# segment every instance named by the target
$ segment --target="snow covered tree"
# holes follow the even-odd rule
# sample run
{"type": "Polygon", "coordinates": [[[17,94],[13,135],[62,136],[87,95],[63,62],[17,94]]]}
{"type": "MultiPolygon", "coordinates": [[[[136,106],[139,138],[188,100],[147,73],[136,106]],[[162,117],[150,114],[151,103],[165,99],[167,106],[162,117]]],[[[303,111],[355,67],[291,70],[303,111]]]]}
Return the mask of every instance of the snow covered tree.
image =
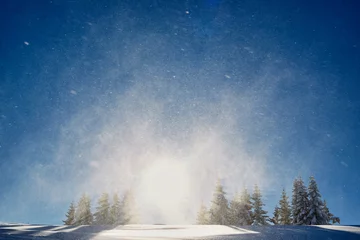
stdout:
{"type": "Polygon", "coordinates": [[[326,218],[327,216],[327,220],[328,224],[329,224],[333,216],[332,212],[331,214],[327,206],[326,200],[324,200],[323,205],[323,213],[324,211],[326,218]]]}
{"type": "Polygon", "coordinates": [[[266,225],[268,224],[267,220],[268,221],[267,211],[263,210],[264,203],[262,201],[262,195],[257,185],[255,185],[254,191],[252,196],[253,208],[253,212],[252,216],[253,220],[253,225],[266,225]]]}
{"type": "Polygon", "coordinates": [[[211,206],[209,212],[209,220],[210,218],[209,224],[227,225],[228,221],[228,214],[229,212],[228,201],[225,196],[226,194],[219,180],[218,181],[216,185],[215,190],[215,191],[213,195],[213,198],[211,202],[211,206]]]}
{"type": "Polygon", "coordinates": [[[240,195],[236,193],[234,196],[234,197],[230,203],[229,212],[228,224],[233,225],[243,226],[244,225],[248,225],[248,221],[250,216],[245,204],[241,201],[241,197],[240,195]]]}
{"type": "Polygon", "coordinates": [[[280,210],[278,206],[275,206],[274,212],[273,214],[273,218],[270,219],[270,223],[271,221],[274,225],[278,225],[280,221],[280,215],[279,217],[280,213],[279,214],[280,210]]]}
{"type": "Polygon", "coordinates": [[[120,200],[118,194],[115,193],[113,196],[113,200],[112,204],[110,208],[110,223],[113,224],[121,224],[122,222],[122,218],[121,213],[122,213],[121,209],[121,205],[120,200]]]}
{"type": "Polygon", "coordinates": [[[251,225],[253,221],[252,216],[252,208],[251,197],[246,188],[244,188],[242,192],[240,197],[241,201],[241,202],[246,210],[243,217],[245,221],[245,224],[243,225],[251,225]]]}
{"type": "Polygon", "coordinates": [[[88,225],[92,224],[93,220],[93,216],[91,212],[91,202],[89,197],[85,194],[83,194],[80,199],[78,203],[77,208],[75,214],[75,224],[78,225],[88,225]]]}
{"type": "Polygon", "coordinates": [[[295,179],[293,183],[292,196],[292,222],[293,224],[297,224],[298,215],[299,213],[299,209],[297,207],[297,202],[299,198],[299,179],[295,179]]]}
{"type": "Polygon", "coordinates": [[[130,190],[129,190],[125,192],[121,205],[122,224],[135,224],[139,221],[138,220],[136,205],[135,199],[132,191],[130,190]]]}
{"type": "Polygon", "coordinates": [[[309,223],[307,216],[309,211],[309,203],[307,190],[302,179],[300,178],[299,178],[294,180],[294,184],[292,200],[292,219],[293,224],[298,225],[308,225],[309,223]]]}
{"type": "Polygon", "coordinates": [[[328,217],[325,213],[323,209],[324,209],[324,205],[321,199],[321,196],[317,186],[317,184],[314,177],[310,177],[309,188],[308,186],[309,202],[309,212],[307,216],[308,220],[310,221],[310,225],[319,225],[326,224],[328,223],[327,219],[328,217]]]}
{"type": "Polygon", "coordinates": [[[283,189],[281,198],[279,202],[280,207],[279,212],[279,224],[284,225],[290,225],[292,221],[291,218],[291,209],[290,205],[288,201],[288,198],[286,194],[285,189],[283,189]]]}
{"type": "Polygon", "coordinates": [[[325,200],[324,200],[323,204],[324,202],[323,210],[325,214],[327,217],[328,224],[335,224],[336,222],[340,224],[340,218],[334,216],[329,210],[327,206],[327,204],[325,200]]]}
{"type": "Polygon", "coordinates": [[[64,225],[73,225],[75,220],[75,206],[73,202],[71,202],[70,206],[66,215],[66,220],[62,221],[64,222],[64,225]]]}
{"type": "Polygon", "coordinates": [[[242,224],[238,224],[238,221],[241,216],[239,216],[241,208],[241,204],[240,197],[237,193],[236,192],[233,198],[230,202],[229,207],[228,220],[228,224],[231,225],[240,225],[242,224]]]}
{"type": "Polygon", "coordinates": [[[98,206],[96,207],[96,211],[94,214],[95,220],[94,218],[94,223],[98,225],[106,225],[111,223],[110,214],[109,212],[110,208],[109,200],[109,196],[107,193],[103,193],[99,199],[98,202],[98,206]]]}
{"type": "Polygon", "coordinates": [[[201,225],[205,225],[209,223],[209,219],[208,212],[206,206],[202,203],[200,207],[199,211],[197,215],[197,224],[201,225]]]}

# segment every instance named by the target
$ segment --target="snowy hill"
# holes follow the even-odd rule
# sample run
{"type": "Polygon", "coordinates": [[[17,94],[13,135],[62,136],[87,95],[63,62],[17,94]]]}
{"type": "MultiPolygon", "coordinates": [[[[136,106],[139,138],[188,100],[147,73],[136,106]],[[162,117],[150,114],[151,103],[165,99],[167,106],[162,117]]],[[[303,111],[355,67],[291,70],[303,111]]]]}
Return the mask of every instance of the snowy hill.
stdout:
{"type": "Polygon", "coordinates": [[[340,239],[360,239],[360,226],[269,226],[265,227],[253,226],[240,227],[215,225],[143,225],[107,226],[60,226],[4,224],[0,226],[0,239],[7,239],[11,240],[18,239],[42,239],[47,240],[64,239],[80,239],[84,240],[89,239],[97,240],[120,239],[250,239],[254,240],[259,239],[295,239],[299,240],[320,239],[329,239],[333,240],[340,239]]]}

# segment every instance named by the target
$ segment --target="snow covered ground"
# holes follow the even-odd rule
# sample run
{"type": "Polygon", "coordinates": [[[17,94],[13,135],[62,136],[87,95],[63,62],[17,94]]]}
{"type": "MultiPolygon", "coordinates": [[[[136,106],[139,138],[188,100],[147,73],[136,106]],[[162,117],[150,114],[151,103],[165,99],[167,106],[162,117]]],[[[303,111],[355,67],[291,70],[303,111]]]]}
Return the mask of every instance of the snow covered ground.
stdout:
{"type": "Polygon", "coordinates": [[[120,239],[215,239],[272,239],[270,240],[291,239],[301,240],[320,239],[332,240],[341,239],[360,239],[360,226],[270,226],[266,227],[252,226],[241,227],[212,225],[129,225],[112,227],[108,226],[80,226],[76,227],[70,226],[25,225],[13,224],[2,224],[0,227],[0,239],[7,239],[11,240],[18,239],[41,239],[48,240],[63,239],[61,240],[72,239],[82,240],[89,239],[99,240],[120,239]]]}

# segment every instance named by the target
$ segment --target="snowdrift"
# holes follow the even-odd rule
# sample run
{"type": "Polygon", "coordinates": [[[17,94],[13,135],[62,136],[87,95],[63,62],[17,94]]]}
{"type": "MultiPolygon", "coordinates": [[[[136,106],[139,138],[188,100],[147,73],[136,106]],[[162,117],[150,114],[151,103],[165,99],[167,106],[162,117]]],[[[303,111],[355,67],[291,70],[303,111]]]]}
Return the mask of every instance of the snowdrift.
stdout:
{"type": "Polygon", "coordinates": [[[0,225],[0,239],[7,239],[11,240],[18,239],[41,239],[45,240],[66,239],[80,239],[84,240],[89,239],[99,240],[120,239],[217,239],[250,239],[254,240],[259,239],[294,239],[298,240],[321,239],[330,239],[334,240],[339,239],[360,239],[360,226],[334,226],[330,225],[318,226],[245,226],[241,227],[235,226],[207,225],[131,225],[109,226],[58,226],[36,225],[8,224],[4,223],[0,225]]]}

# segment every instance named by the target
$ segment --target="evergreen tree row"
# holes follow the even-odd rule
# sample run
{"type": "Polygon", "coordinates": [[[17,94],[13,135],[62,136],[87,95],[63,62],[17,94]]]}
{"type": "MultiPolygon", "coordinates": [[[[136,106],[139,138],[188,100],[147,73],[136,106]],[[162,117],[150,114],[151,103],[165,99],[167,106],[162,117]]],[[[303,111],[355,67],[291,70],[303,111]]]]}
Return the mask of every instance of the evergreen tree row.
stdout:
{"type": "Polygon", "coordinates": [[[137,214],[135,208],[135,200],[131,192],[132,191],[126,191],[121,201],[118,195],[114,193],[111,204],[110,202],[108,193],[103,193],[98,200],[97,203],[96,209],[94,213],[91,212],[91,202],[90,197],[83,193],[76,206],[73,201],[70,206],[66,215],[66,220],[63,221],[65,225],[109,225],[130,224],[137,223],[137,214]]]}
{"type": "Polygon", "coordinates": [[[226,198],[226,194],[223,187],[219,181],[217,182],[209,210],[202,203],[197,217],[197,224],[239,225],[266,225],[270,224],[279,225],[319,225],[340,223],[340,219],[331,214],[326,204],[326,200],[322,201],[316,182],[314,177],[310,177],[309,186],[306,188],[301,178],[295,179],[292,194],[292,204],[290,205],[288,196],[283,188],[279,203],[275,208],[272,219],[267,215],[267,211],[263,209],[264,205],[261,192],[256,184],[251,196],[245,188],[241,194],[235,193],[233,198],[229,203],[226,198]]]}

